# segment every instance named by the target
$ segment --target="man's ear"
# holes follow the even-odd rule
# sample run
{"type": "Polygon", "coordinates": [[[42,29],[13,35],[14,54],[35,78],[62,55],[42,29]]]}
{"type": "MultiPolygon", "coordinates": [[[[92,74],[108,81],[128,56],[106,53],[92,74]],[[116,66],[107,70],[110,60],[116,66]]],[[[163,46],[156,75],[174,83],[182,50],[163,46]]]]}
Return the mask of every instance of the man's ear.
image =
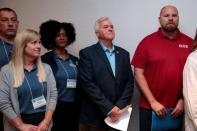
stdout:
{"type": "Polygon", "coordinates": [[[96,31],[95,33],[98,38],[99,36],[99,31],[96,31]]]}
{"type": "Polygon", "coordinates": [[[158,18],[158,22],[160,23],[160,15],[158,18]]]}

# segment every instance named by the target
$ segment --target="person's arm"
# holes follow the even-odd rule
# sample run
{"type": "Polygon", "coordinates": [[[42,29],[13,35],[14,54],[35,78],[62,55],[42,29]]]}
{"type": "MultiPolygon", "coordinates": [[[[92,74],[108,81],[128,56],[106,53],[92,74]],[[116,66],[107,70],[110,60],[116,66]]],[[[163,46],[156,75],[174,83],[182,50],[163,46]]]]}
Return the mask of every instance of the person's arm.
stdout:
{"type": "Polygon", "coordinates": [[[45,118],[43,119],[39,125],[40,126],[38,126],[40,131],[48,131],[49,127],[50,124],[52,119],[53,113],[53,111],[52,110],[48,110],[45,114],[45,118]]]}
{"type": "Polygon", "coordinates": [[[185,65],[183,72],[183,91],[184,101],[186,109],[185,112],[186,114],[193,123],[194,127],[195,126],[196,131],[197,129],[197,65],[196,56],[193,58],[189,56],[185,65]]]}
{"type": "Polygon", "coordinates": [[[120,108],[119,108],[116,106],[115,105],[111,111],[108,116],[109,116],[110,120],[113,122],[117,121],[120,117],[121,116],[121,112],[120,108]]]}
{"type": "Polygon", "coordinates": [[[48,131],[50,124],[52,120],[53,113],[55,109],[57,101],[57,93],[56,82],[52,71],[49,65],[45,65],[46,72],[47,88],[47,100],[48,98],[47,102],[47,106],[44,119],[43,119],[39,125],[39,131],[48,131]]]}
{"type": "Polygon", "coordinates": [[[177,103],[171,114],[173,116],[171,117],[175,117],[174,118],[179,116],[182,115],[182,114],[184,110],[184,103],[183,99],[179,99],[177,102],[177,103]]]}
{"type": "Polygon", "coordinates": [[[37,131],[38,130],[38,126],[30,125],[32,124],[27,124],[23,123],[20,117],[16,117],[12,119],[9,121],[15,128],[16,128],[20,131],[37,131]]]}
{"type": "Polygon", "coordinates": [[[48,92],[47,97],[48,101],[47,102],[47,107],[46,111],[50,110],[54,111],[56,107],[57,99],[58,95],[57,92],[56,83],[52,70],[50,66],[46,64],[45,66],[46,70],[47,74],[46,72],[47,86],[47,94],[48,92]]]}
{"type": "Polygon", "coordinates": [[[137,82],[138,86],[140,90],[147,100],[151,106],[152,110],[155,111],[158,116],[161,117],[165,116],[166,112],[166,110],[164,106],[156,100],[151,91],[149,87],[146,79],[144,75],[144,69],[138,68],[134,68],[134,76],[137,82]]]}

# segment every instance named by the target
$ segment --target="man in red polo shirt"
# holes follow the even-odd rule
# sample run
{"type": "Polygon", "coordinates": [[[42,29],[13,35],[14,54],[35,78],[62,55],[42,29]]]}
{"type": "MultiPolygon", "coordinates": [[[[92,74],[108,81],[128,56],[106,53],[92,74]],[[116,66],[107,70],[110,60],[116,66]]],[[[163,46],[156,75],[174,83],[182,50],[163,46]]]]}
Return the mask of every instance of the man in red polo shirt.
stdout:
{"type": "Polygon", "coordinates": [[[161,9],[159,20],[161,27],[155,32],[149,35],[142,40],[138,46],[134,55],[133,59],[131,63],[134,67],[134,71],[136,80],[139,88],[141,92],[140,107],[140,131],[151,131],[152,119],[152,111],[154,111],[158,117],[166,117],[166,111],[168,108],[172,109],[171,116],[174,117],[182,116],[184,108],[182,93],[182,73],[185,62],[187,57],[190,52],[191,45],[192,39],[179,31],[178,27],[179,19],[178,11],[176,7],[168,5],[161,9]]]}

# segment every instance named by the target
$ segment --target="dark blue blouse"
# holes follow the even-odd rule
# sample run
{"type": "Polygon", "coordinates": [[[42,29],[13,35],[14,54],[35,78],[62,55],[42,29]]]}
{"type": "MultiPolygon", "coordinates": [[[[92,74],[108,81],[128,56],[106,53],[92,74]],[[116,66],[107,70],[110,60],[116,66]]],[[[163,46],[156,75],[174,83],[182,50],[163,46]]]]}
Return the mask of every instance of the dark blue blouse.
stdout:
{"type": "Polygon", "coordinates": [[[75,65],[74,65],[72,61],[69,57],[65,60],[62,59],[57,56],[55,52],[54,52],[56,64],[57,64],[57,72],[55,73],[55,77],[57,86],[58,94],[58,100],[64,101],[67,102],[72,102],[76,100],[76,88],[68,88],[67,85],[67,79],[73,79],[77,80],[77,69],[75,65]]]}
{"type": "Polygon", "coordinates": [[[43,95],[45,98],[46,101],[47,87],[47,86],[46,82],[40,83],[37,76],[37,67],[35,66],[32,67],[34,68],[30,71],[24,70],[25,74],[25,77],[23,82],[21,86],[17,88],[19,104],[20,108],[20,112],[23,114],[31,114],[41,112],[45,112],[46,110],[46,106],[43,106],[39,108],[35,109],[33,108],[32,99],[34,99],[43,95]]]}

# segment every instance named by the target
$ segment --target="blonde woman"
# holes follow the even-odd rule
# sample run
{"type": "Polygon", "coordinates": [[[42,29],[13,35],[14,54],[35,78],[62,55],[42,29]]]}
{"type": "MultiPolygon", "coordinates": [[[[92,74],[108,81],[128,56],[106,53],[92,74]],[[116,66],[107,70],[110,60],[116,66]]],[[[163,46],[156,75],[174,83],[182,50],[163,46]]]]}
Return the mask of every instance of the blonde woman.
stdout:
{"type": "Polygon", "coordinates": [[[197,32],[196,35],[194,39],[193,44],[192,51],[188,57],[186,63],[184,67],[183,76],[183,91],[185,107],[185,131],[197,131],[197,32]]]}
{"type": "Polygon", "coordinates": [[[12,60],[7,65],[2,68],[0,75],[0,110],[4,115],[5,119],[4,120],[4,131],[46,131],[50,130],[52,117],[54,111],[56,106],[57,96],[56,84],[51,68],[47,65],[41,62],[40,54],[41,50],[41,44],[40,37],[39,33],[33,30],[28,29],[16,35],[15,42],[13,49],[12,60]]]}

